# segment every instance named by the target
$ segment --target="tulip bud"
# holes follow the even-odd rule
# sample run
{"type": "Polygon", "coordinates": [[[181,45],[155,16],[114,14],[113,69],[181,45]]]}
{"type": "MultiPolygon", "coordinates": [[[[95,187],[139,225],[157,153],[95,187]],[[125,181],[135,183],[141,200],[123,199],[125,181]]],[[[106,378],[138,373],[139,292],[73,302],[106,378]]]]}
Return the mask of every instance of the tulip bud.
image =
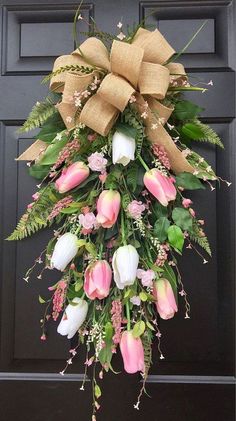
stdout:
{"type": "Polygon", "coordinates": [[[63,170],[61,176],[56,180],[55,185],[57,189],[60,193],[64,193],[74,188],[79,185],[88,177],[89,173],[89,168],[82,162],[75,162],[68,167],[63,170]]]}
{"type": "Polygon", "coordinates": [[[127,166],[129,164],[130,160],[134,160],[135,146],[135,139],[127,136],[122,133],[116,131],[113,136],[112,147],[112,158],[113,164],[119,163],[123,165],[123,166],[127,166]]]}
{"type": "Polygon", "coordinates": [[[78,297],[75,297],[71,302],[75,304],[74,305],[70,304],[66,307],[65,311],[59,324],[57,330],[58,333],[64,336],[67,335],[67,338],[70,339],[73,337],[80,327],[84,322],[86,318],[88,310],[88,305],[86,301],[78,297]]]}
{"type": "Polygon", "coordinates": [[[89,264],[85,271],[85,277],[84,290],[88,298],[94,300],[95,298],[102,299],[108,296],[112,277],[112,271],[109,264],[106,260],[102,260],[89,264]]]}
{"type": "Polygon", "coordinates": [[[159,314],[162,319],[166,320],[174,317],[175,312],[179,311],[178,310],[173,290],[168,280],[166,279],[160,279],[154,282],[153,294],[156,300],[156,307],[159,314]]]}
{"type": "Polygon", "coordinates": [[[119,213],[120,207],[120,203],[121,201],[119,192],[112,190],[104,190],[100,195],[97,202],[97,222],[104,228],[108,228],[112,227],[115,223],[117,219],[119,213]]]}
{"type": "Polygon", "coordinates": [[[76,235],[71,233],[65,233],[58,239],[56,244],[51,258],[51,267],[63,271],[66,267],[76,255],[78,250],[78,244],[77,246],[78,239],[76,235]]]}
{"type": "Polygon", "coordinates": [[[123,331],[120,342],[120,348],[123,360],[124,366],[125,371],[130,374],[136,373],[136,372],[140,371],[144,372],[145,365],[144,364],[144,352],[142,342],[139,336],[138,338],[133,337],[132,331],[123,331]]]}
{"type": "Polygon", "coordinates": [[[113,255],[112,264],[113,269],[114,273],[114,280],[116,284],[119,289],[123,289],[127,286],[133,284],[135,280],[139,261],[139,256],[135,248],[131,245],[126,245],[118,248],[113,255]]]}
{"type": "Polygon", "coordinates": [[[169,201],[174,200],[175,200],[176,196],[176,191],[175,187],[173,183],[173,179],[166,176],[161,173],[158,169],[154,168],[146,172],[144,176],[144,184],[148,190],[152,193],[163,206],[167,206],[169,201]]]}

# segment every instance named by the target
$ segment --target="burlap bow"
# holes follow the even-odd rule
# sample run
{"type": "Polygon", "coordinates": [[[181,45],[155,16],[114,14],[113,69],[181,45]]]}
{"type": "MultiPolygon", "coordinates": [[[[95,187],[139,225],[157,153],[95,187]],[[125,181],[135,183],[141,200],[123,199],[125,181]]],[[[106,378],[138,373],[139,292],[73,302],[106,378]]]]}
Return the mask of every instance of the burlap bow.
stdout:
{"type": "Polygon", "coordinates": [[[98,38],[90,37],[76,50],[72,54],[58,57],[54,64],[53,73],[62,67],[74,65],[90,67],[94,70],[90,74],[85,74],[68,71],[58,74],[51,78],[50,89],[62,93],[62,101],[57,106],[65,124],[68,129],[74,128],[78,123],[82,123],[101,135],[106,136],[115,123],[120,112],[124,111],[132,95],[135,94],[136,100],[134,104],[143,118],[146,129],[146,135],[151,142],[164,147],[168,155],[172,170],[176,173],[185,171],[193,172],[194,168],[190,165],[163,126],[167,121],[173,111],[173,107],[168,107],[157,101],[165,98],[170,82],[170,77],[179,85],[187,77],[183,65],[178,63],[171,63],[164,65],[175,52],[158,30],[151,32],[141,27],[137,32],[131,44],[114,40],[111,48],[110,57],[106,47],[98,38]],[[102,69],[107,72],[96,93],[87,100],[80,113],[76,112],[74,97],[75,92],[85,91],[98,74],[96,69],[102,69]]]}

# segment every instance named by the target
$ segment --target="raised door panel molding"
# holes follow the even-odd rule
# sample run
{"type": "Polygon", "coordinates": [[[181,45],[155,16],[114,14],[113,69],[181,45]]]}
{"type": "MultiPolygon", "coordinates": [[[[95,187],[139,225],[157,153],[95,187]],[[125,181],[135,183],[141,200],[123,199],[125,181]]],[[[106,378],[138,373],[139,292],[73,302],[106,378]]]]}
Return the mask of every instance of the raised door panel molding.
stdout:
{"type": "MultiPolygon", "coordinates": [[[[74,48],[74,44],[72,30],[74,14],[77,6],[72,4],[64,5],[41,5],[19,6],[5,6],[3,9],[3,40],[2,63],[2,75],[21,74],[34,74],[45,73],[50,72],[54,61],[57,56],[70,53],[74,48]]],[[[82,8],[83,15],[87,22],[92,22],[91,19],[94,14],[94,7],[92,3],[86,3],[82,8]]],[[[80,27],[80,31],[86,31],[88,26],[81,20],[80,27]]],[[[81,36],[79,40],[84,40],[81,36]]]]}
{"type": "Polygon", "coordinates": [[[140,15],[141,19],[147,18],[147,22],[160,30],[166,38],[177,51],[181,50],[205,21],[207,21],[204,27],[183,55],[182,54],[181,60],[187,69],[202,68],[231,68],[231,63],[229,57],[229,47],[233,41],[232,36],[229,31],[231,27],[233,18],[233,9],[234,5],[232,1],[200,1],[186,1],[172,1],[160,0],[155,2],[140,2],[140,15]]]}

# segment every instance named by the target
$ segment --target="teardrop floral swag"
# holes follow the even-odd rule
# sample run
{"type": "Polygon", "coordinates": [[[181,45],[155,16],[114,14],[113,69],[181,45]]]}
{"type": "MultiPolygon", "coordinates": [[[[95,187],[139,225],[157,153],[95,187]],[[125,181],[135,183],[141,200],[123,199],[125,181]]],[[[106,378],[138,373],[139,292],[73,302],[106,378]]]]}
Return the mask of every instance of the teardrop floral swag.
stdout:
{"type": "MultiPolygon", "coordinates": [[[[185,308],[184,319],[190,319],[190,307],[176,259],[185,248],[195,250],[205,265],[208,259],[198,251],[200,246],[206,255],[212,255],[204,229],[204,220],[196,214],[188,191],[209,187],[213,190],[212,181],[221,180],[206,161],[192,149],[196,141],[207,142],[224,148],[217,134],[198,118],[203,109],[183,97],[186,90],[204,93],[212,83],[191,83],[182,64],[176,62],[185,48],[179,53],[175,52],[158,30],[152,32],[144,29],[144,22],[125,35],[120,21],[117,35],[107,34],[96,29],[71,55],[59,57],[55,62],[53,72],[44,79],[50,82],[50,93],[45,101],[36,103],[20,131],[24,132],[40,127],[36,142],[17,159],[28,161],[30,175],[41,181],[37,191],[9,240],[21,240],[43,228],[58,225],[52,238],[25,276],[27,282],[37,264],[45,264],[38,276],[40,280],[45,269],[62,271],[59,281],[48,288],[52,296],[38,299],[46,308],[42,321],[42,341],[47,340],[47,322],[57,323],[57,332],[70,338],[78,334],[78,345],[72,349],[62,374],[73,361],[80,343],[86,346],[85,374],[81,389],[84,390],[88,367],[94,363],[92,421],[96,421],[96,413],[100,406],[101,386],[104,372],[113,371],[112,358],[120,349],[126,373],[141,373],[143,380],[141,390],[134,408],[138,409],[152,360],[152,345],[155,338],[160,359],[164,358],[160,345],[161,334],[158,326],[159,318],[166,320],[172,318],[178,310],[178,297],[184,301],[185,308]]],[[[74,23],[84,19],[78,9],[74,23]]]]}

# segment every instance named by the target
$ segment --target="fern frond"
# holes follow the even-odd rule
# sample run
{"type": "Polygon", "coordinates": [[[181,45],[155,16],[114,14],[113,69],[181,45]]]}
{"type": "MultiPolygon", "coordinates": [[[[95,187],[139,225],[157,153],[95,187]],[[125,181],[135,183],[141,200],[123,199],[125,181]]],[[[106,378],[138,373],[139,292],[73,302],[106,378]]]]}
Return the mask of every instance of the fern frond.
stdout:
{"type": "Polygon", "coordinates": [[[200,235],[200,231],[198,226],[194,224],[192,232],[189,232],[189,238],[193,241],[195,242],[207,252],[209,256],[212,256],[212,254],[209,242],[206,236],[202,236],[200,235]]]}
{"type": "Polygon", "coordinates": [[[197,139],[198,141],[207,142],[211,143],[218,146],[222,148],[224,148],[224,146],[221,140],[217,134],[212,128],[198,120],[199,119],[194,119],[194,124],[199,127],[204,134],[205,135],[201,138],[197,139]]]}
{"type": "Polygon", "coordinates": [[[57,109],[56,109],[54,104],[49,101],[49,99],[46,99],[45,102],[37,103],[33,106],[33,108],[24,124],[23,125],[18,131],[20,133],[29,131],[39,127],[45,123],[45,121],[55,113],[57,112],[57,109]]]}
{"type": "Polygon", "coordinates": [[[125,109],[122,115],[122,118],[123,116],[125,122],[135,129],[136,129],[137,134],[136,135],[136,153],[138,157],[141,154],[143,142],[145,135],[144,126],[139,114],[136,110],[130,108],[126,108],[128,109],[125,109]]]}
{"type": "Polygon", "coordinates": [[[71,71],[69,72],[77,72],[85,74],[89,74],[93,72],[95,68],[86,66],[78,65],[67,65],[65,66],[59,67],[56,71],[49,73],[42,81],[42,83],[47,83],[51,78],[65,72],[71,71]]]}
{"type": "Polygon", "coordinates": [[[52,221],[49,221],[48,218],[54,206],[59,199],[57,193],[52,186],[48,186],[39,192],[39,199],[33,204],[32,208],[28,210],[21,218],[12,234],[6,240],[12,241],[17,240],[21,240],[35,233],[41,229],[52,224],[52,221]]]}

